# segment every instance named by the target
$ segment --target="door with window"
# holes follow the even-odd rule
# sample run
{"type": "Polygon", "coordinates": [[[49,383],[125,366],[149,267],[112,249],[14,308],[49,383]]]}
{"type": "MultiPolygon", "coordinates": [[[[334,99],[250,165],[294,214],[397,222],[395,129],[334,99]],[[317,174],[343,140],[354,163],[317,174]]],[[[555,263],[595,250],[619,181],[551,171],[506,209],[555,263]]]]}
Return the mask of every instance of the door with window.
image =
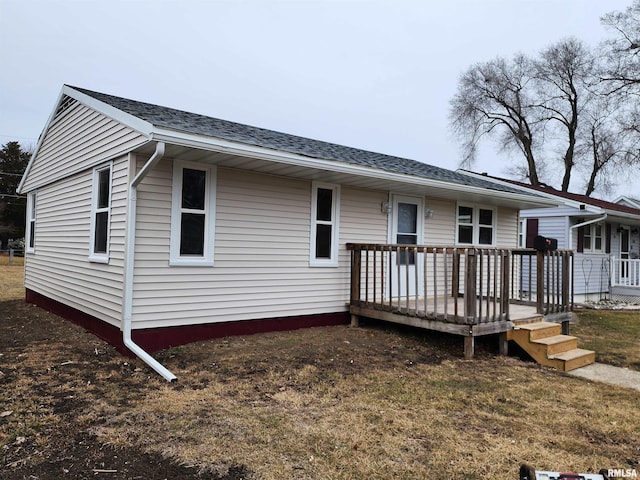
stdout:
{"type": "MultiPolygon", "coordinates": [[[[391,238],[389,242],[404,245],[414,245],[423,243],[423,202],[420,197],[394,196],[392,204],[391,227],[391,238]]],[[[392,257],[392,264],[388,270],[391,277],[391,292],[394,297],[416,294],[416,275],[418,280],[418,288],[420,292],[422,281],[422,269],[415,267],[420,262],[413,253],[401,252],[400,254],[394,253],[392,257]]]]}
{"type": "Polygon", "coordinates": [[[620,279],[628,279],[629,273],[629,263],[628,261],[630,257],[630,231],[628,226],[622,226],[620,234],[620,257],[622,261],[620,267],[620,279]]]}

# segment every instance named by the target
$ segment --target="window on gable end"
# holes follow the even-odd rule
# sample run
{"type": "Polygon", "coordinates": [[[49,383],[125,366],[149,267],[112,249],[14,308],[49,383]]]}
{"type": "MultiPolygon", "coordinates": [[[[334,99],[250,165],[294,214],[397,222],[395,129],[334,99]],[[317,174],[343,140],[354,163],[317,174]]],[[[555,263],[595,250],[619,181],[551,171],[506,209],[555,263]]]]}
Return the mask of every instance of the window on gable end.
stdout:
{"type": "Polygon", "coordinates": [[[95,168],[93,172],[93,187],[92,200],[91,223],[90,253],[89,260],[93,262],[104,263],[108,263],[109,259],[109,243],[110,227],[111,205],[111,185],[112,163],[107,165],[95,168]]]}
{"type": "Polygon", "coordinates": [[[203,266],[213,266],[214,254],[215,197],[216,171],[214,167],[176,161],[174,165],[172,193],[172,205],[170,259],[170,265],[203,266]]]}
{"type": "Polygon", "coordinates": [[[339,211],[340,195],[340,188],[336,185],[313,183],[312,188],[312,210],[311,227],[310,250],[310,266],[324,266],[333,267],[338,266],[339,211]]]}

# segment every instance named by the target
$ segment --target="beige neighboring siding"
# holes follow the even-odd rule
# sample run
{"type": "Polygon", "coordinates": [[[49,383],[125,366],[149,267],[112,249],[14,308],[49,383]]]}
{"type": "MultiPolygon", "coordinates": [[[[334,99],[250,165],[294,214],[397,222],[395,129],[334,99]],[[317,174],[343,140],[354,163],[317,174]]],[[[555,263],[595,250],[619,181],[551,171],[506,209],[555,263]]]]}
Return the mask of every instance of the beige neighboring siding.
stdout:
{"type": "Polygon", "coordinates": [[[25,286],[29,289],[115,325],[119,325],[121,314],[127,194],[128,157],[121,157],[113,162],[111,225],[109,245],[110,260],[108,264],[93,263],[88,260],[89,252],[93,169],[86,170],[37,190],[35,241],[35,253],[27,255],[25,265],[25,286]]]}
{"type": "Polygon", "coordinates": [[[311,182],[224,168],[217,169],[217,200],[214,267],[197,267],[169,266],[169,252],[172,166],[170,160],[163,160],[144,180],[138,190],[138,225],[133,319],[135,328],[145,328],[328,313],[345,311],[349,292],[349,255],[344,244],[353,241],[386,242],[387,217],[380,212],[380,204],[388,198],[388,193],[353,189],[342,187],[340,215],[340,264],[339,268],[309,267],[311,195],[311,182]]]}
{"type": "Polygon", "coordinates": [[[51,122],[23,187],[23,191],[29,191],[78,173],[103,161],[124,154],[147,140],[143,135],[81,104],[76,102],[51,122]]]}

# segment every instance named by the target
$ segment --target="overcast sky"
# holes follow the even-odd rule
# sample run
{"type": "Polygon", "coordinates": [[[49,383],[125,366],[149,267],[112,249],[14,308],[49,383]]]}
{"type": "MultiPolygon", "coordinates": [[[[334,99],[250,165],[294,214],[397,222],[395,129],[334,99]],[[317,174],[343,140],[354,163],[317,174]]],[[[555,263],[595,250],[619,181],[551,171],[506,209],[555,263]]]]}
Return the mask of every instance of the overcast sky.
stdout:
{"type": "MultiPolygon", "coordinates": [[[[380,1],[358,0],[241,1],[169,0],[0,0],[0,143],[18,139],[24,146],[35,145],[64,83],[75,86],[280,131],[409,158],[456,170],[461,156],[448,127],[449,101],[455,92],[459,75],[473,63],[522,52],[530,55],[567,36],[575,36],[594,46],[606,35],[599,18],[606,12],[625,9],[632,0],[394,0],[380,1]]],[[[504,177],[510,158],[484,147],[475,169],[504,177]]],[[[615,194],[633,194],[631,185],[620,185],[615,194]]]]}

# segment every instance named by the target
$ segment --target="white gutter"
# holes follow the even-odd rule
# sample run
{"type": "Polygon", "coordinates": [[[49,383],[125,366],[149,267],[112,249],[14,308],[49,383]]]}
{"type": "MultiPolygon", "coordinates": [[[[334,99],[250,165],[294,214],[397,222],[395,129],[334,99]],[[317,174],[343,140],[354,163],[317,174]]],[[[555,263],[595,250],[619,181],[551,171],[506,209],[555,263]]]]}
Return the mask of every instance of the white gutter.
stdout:
{"type": "MultiPolygon", "coordinates": [[[[442,180],[438,180],[382,170],[378,168],[351,164],[338,161],[321,159],[283,151],[245,144],[217,138],[181,132],[160,128],[155,128],[150,137],[153,140],[191,148],[195,148],[290,165],[308,168],[316,168],[321,170],[367,177],[380,180],[395,181],[406,184],[430,188],[439,188],[451,191],[460,192],[466,195],[477,195],[488,196],[488,189],[484,187],[479,187],[442,180]]],[[[557,201],[550,200],[541,196],[536,197],[524,192],[520,194],[512,192],[503,192],[491,189],[489,195],[494,198],[506,199],[510,202],[520,201],[541,206],[558,206],[557,201]]]]}
{"type": "Polygon", "coordinates": [[[130,183],[128,198],[125,261],[125,272],[122,329],[124,345],[139,358],[152,368],[169,382],[174,381],[177,377],[132,340],[132,316],[135,252],[136,215],[137,207],[137,186],[147,174],[164,156],[165,144],[158,142],[154,153],[130,183]]]}
{"type": "Polygon", "coordinates": [[[607,219],[608,215],[606,212],[602,217],[600,217],[587,221],[571,226],[570,225],[569,232],[569,241],[568,248],[571,249],[573,244],[572,242],[573,238],[573,231],[578,228],[595,223],[597,223],[603,221],[607,219]]]}

